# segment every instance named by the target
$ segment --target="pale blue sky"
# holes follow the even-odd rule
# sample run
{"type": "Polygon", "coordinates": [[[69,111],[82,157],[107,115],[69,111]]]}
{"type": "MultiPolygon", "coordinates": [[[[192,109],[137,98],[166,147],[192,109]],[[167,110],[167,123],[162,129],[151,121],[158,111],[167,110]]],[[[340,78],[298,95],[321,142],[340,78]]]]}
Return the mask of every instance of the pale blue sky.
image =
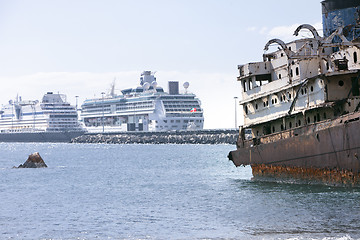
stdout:
{"type": "Polygon", "coordinates": [[[74,0],[29,0],[25,1],[9,0],[0,0],[0,80],[4,87],[0,99],[0,103],[4,103],[19,94],[26,98],[39,99],[45,91],[59,91],[68,95],[69,102],[75,103],[75,95],[80,95],[80,101],[94,96],[107,89],[116,76],[118,89],[138,85],[139,74],[144,70],[157,71],[159,83],[165,88],[168,80],[190,81],[190,90],[201,98],[205,112],[205,128],[234,128],[234,96],[240,96],[240,85],[236,82],[237,72],[237,65],[252,61],[261,61],[264,46],[269,39],[277,37],[286,40],[291,40],[289,36],[297,25],[305,23],[314,24],[321,29],[321,8],[320,1],[273,1],[197,0],[140,0],[102,0],[96,1],[74,0]]]}

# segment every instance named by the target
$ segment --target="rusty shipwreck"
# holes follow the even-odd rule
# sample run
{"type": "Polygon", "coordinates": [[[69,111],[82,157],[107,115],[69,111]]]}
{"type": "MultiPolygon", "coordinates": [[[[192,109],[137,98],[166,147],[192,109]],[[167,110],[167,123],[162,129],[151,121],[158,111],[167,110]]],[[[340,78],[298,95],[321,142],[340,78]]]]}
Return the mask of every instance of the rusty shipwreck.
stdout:
{"type": "Polygon", "coordinates": [[[318,180],[330,183],[339,183],[360,184],[360,178],[360,56],[360,1],[322,0],[323,26],[324,37],[320,36],[315,28],[308,24],[300,25],[293,34],[298,35],[300,31],[307,31],[312,34],[310,38],[303,38],[289,43],[285,43],[279,39],[272,39],[265,46],[266,52],[271,44],[277,44],[280,50],[270,53],[264,53],[262,62],[250,63],[238,66],[240,75],[237,80],[241,83],[242,99],[239,103],[243,107],[244,119],[244,125],[240,127],[239,136],[236,144],[237,150],[231,151],[228,157],[236,166],[251,165],[254,177],[288,177],[309,180],[318,180]]]}

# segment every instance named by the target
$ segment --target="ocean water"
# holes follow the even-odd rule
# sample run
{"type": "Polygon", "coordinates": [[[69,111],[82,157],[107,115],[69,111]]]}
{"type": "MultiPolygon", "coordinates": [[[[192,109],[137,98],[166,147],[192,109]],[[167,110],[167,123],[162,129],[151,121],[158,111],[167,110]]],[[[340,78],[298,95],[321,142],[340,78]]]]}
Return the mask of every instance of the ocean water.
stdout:
{"type": "Polygon", "coordinates": [[[236,168],[226,157],[229,151],[235,148],[230,145],[117,145],[93,144],[5,143],[0,143],[0,239],[345,239],[360,239],[360,189],[354,188],[275,182],[265,182],[252,180],[251,168],[247,167],[236,168]],[[46,169],[13,169],[12,167],[24,163],[29,154],[38,151],[48,166],[46,169]]]}

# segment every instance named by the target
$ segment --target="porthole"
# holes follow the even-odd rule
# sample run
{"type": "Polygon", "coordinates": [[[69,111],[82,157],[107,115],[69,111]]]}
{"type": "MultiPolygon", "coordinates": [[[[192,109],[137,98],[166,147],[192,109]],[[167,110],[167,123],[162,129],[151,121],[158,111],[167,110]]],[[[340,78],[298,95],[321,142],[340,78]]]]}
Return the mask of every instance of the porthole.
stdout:
{"type": "Polygon", "coordinates": [[[338,83],[338,84],[341,88],[344,84],[344,83],[341,79],[338,83]]]}

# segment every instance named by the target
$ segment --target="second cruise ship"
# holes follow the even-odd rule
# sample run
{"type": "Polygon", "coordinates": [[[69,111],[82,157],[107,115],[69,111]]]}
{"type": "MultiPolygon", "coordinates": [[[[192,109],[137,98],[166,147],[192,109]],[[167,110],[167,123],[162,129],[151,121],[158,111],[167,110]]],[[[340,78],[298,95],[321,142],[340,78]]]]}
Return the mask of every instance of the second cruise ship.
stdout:
{"type": "Polygon", "coordinates": [[[0,112],[0,142],[70,142],[72,138],[79,136],[85,133],[86,131],[78,120],[76,108],[68,103],[64,94],[55,94],[52,92],[48,92],[43,97],[41,102],[37,100],[22,100],[21,97],[17,97],[15,101],[10,100],[9,103],[2,106],[0,112]]]}

